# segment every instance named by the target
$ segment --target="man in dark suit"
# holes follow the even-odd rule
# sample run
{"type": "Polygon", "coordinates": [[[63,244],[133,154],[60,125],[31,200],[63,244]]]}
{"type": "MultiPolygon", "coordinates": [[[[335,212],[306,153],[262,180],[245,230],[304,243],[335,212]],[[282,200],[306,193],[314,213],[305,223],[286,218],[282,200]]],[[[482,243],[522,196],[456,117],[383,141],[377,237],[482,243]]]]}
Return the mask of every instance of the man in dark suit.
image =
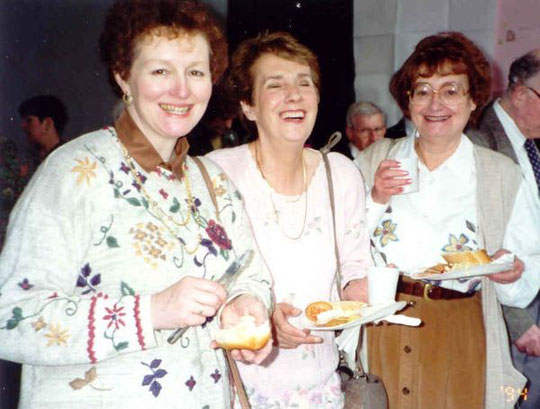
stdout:
{"type": "MultiPolygon", "coordinates": [[[[540,140],[540,48],[530,52],[514,61],[510,67],[508,88],[502,97],[494,101],[484,112],[479,123],[480,134],[471,133],[470,136],[473,141],[500,152],[508,156],[521,167],[531,205],[536,211],[536,215],[540,221],[540,161],[538,147],[540,140]]],[[[526,309],[504,308],[505,317],[512,342],[512,353],[515,366],[528,378],[529,382],[518,407],[524,409],[540,408],[540,299],[538,295],[526,309]]]]}

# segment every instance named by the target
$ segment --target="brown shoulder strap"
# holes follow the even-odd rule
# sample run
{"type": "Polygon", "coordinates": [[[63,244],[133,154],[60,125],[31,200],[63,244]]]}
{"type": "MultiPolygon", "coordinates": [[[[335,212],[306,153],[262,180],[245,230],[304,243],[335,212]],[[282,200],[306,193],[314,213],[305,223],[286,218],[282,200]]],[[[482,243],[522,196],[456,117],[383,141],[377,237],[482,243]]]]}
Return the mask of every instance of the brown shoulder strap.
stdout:
{"type": "Polygon", "coordinates": [[[250,409],[251,407],[240,375],[237,366],[236,362],[231,356],[229,351],[225,350],[225,357],[226,357],[233,383],[236,389],[240,403],[242,409],[250,409]]]}
{"type": "Polygon", "coordinates": [[[202,175],[214,206],[217,220],[221,223],[220,218],[218,205],[215,190],[213,184],[206,168],[199,157],[193,156],[195,157],[191,157],[197,165],[202,175]]]}
{"type": "MultiPolygon", "coordinates": [[[[250,409],[251,407],[238,370],[236,362],[231,356],[229,351],[224,350],[225,357],[229,368],[229,372],[232,379],[232,382],[238,395],[240,403],[242,409],[250,409]]],[[[214,206],[217,220],[221,223],[219,214],[219,210],[215,190],[212,182],[207,170],[202,161],[199,157],[192,157],[201,172],[214,206]]]]}

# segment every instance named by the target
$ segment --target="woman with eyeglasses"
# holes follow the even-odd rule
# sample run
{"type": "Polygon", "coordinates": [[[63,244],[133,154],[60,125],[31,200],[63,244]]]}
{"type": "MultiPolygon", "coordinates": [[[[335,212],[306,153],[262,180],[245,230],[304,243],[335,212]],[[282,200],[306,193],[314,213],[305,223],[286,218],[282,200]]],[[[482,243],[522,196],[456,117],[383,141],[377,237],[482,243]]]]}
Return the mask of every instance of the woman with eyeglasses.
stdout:
{"type": "Polygon", "coordinates": [[[411,306],[405,313],[422,319],[424,325],[420,328],[397,326],[373,327],[368,332],[368,350],[370,370],[383,378],[392,408],[443,409],[511,408],[520,395],[525,380],[511,365],[508,342],[499,303],[525,308],[538,291],[539,257],[532,254],[538,253],[540,227],[534,225],[522,191],[520,171],[510,160],[495,152],[473,145],[464,132],[466,125],[474,123],[490,95],[491,76],[489,63],[478,47],[460,32],[446,32],[424,38],[390,81],[390,90],[406,117],[412,120],[417,132],[401,139],[378,141],[359,154],[359,162],[370,191],[368,195],[368,223],[374,245],[387,261],[398,266],[402,272],[396,299],[410,302],[411,306]],[[508,270],[481,277],[471,277],[454,280],[413,280],[410,275],[443,261],[442,254],[484,248],[495,259],[508,252],[514,252],[513,265],[508,270]],[[406,171],[400,169],[400,160],[407,157],[418,158],[419,191],[405,194],[403,189],[412,182],[406,171]]]}

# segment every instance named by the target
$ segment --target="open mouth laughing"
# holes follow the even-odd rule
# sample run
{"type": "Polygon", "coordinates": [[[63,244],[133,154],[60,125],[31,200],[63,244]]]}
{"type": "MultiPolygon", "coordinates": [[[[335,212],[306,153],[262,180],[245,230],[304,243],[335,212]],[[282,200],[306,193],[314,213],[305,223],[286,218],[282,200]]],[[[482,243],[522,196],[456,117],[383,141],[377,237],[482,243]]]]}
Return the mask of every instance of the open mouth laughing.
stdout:
{"type": "Polygon", "coordinates": [[[299,121],[304,119],[306,114],[305,111],[301,110],[290,110],[280,113],[280,118],[286,120],[290,120],[299,121]]]}

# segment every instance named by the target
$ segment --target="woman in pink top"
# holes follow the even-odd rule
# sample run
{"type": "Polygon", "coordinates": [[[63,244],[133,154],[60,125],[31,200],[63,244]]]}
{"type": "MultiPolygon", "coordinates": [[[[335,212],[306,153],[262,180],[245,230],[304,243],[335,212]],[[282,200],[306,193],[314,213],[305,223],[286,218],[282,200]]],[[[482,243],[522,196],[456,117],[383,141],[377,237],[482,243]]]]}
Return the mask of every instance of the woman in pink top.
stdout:
{"type": "MultiPolygon", "coordinates": [[[[316,120],[319,98],[320,77],[317,59],[312,52],[287,33],[271,33],[244,41],[233,54],[230,81],[245,116],[254,125],[255,141],[238,147],[212,152],[208,156],[220,165],[234,182],[244,197],[246,209],[251,221],[257,242],[273,276],[276,307],[273,317],[274,343],[273,352],[261,366],[241,365],[240,369],[253,408],[343,408],[343,401],[339,378],[335,371],[339,359],[333,331],[309,331],[301,329],[296,320],[307,304],[314,301],[336,299],[337,293],[334,279],[336,264],[333,241],[333,227],[325,167],[320,152],[304,147],[316,120]]],[[[369,240],[365,223],[365,204],[362,178],[353,163],[339,153],[330,153],[329,158],[333,176],[336,205],[336,231],[343,275],[344,297],[348,299],[366,300],[366,269],[372,264],[369,253],[369,240]]]]}

